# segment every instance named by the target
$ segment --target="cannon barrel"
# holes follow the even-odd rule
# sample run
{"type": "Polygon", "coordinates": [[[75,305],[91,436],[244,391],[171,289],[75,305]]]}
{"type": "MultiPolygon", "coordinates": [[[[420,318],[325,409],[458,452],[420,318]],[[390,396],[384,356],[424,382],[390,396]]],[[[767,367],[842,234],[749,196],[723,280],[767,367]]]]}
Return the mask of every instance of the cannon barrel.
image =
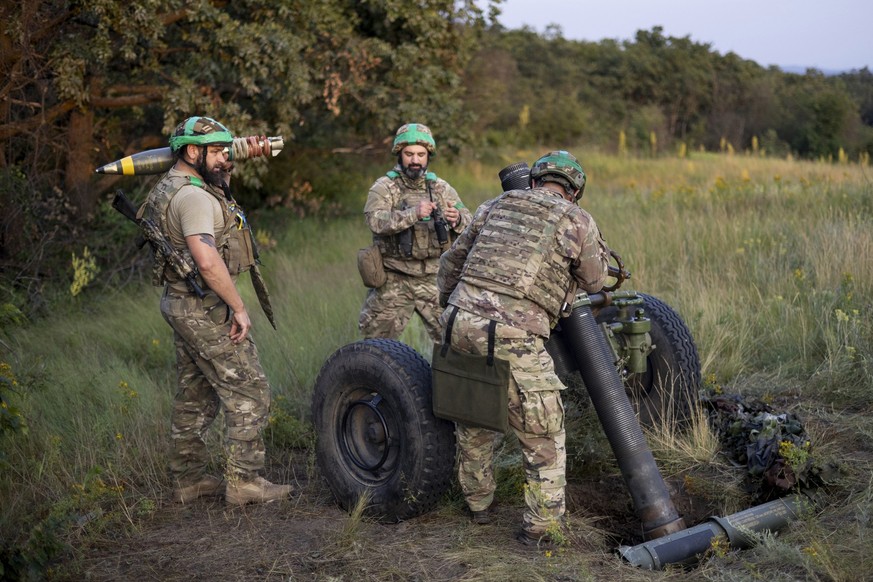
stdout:
{"type": "Polygon", "coordinates": [[[605,337],[597,325],[590,306],[607,306],[614,300],[616,294],[607,292],[579,298],[570,316],[562,321],[561,327],[549,348],[556,367],[566,373],[577,371],[581,374],[632,498],[636,512],[642,522],[646,542],[635,546],[620,546],[619,551],[622,558],[633,565],[650,569],[661,569],[664,565],[673,563],[690,564],[709,549],[714,537],[725,536],[732,548],[743,549],[755,544],[755,532],[778,530],[797,517],[804,501],[800,495],[779,499],[725,517],[713,516],[702,524],[686,529],[683,520],[678,516],[647,444],[615,366],[605,337]]]}
{"type": "Polygon", "coordinates": [[[502,188],[504,192],[519,189],[530,189],[530,168],[526,162],[518,162],[502,169],[498,175],[500,179],[502,188]]]}
{"type": "Polygon", "coordinates": [[[636,566],[654,570],[658,570],[667,564],[675,563],[684,564],[693,562],[710,548],[714,537],[724,536],[732,547],[739,549],[750,547],[755,543],[754,533],[766,531],[776,531],[797,517],[804,503],[804,499],[796,495],[779,499],[724,517],[713,516],[702,524],[653,540],[634,546],[621,546],[618,551],[623,559],[636,566]]]}
{"type": "Polygon", "coordinates": [[[577,301],[570,315],[561,322],[561,336],[567,348],[565,355],[572,359],[584,382],[634,503],[635,511],[642,522],[645,539],[652,539],[667,535],[685,528],[684,522],[676,511],[641,429],[620,377],[614,365],[612,353],[602,332],[596,322],[588,298],[577,301]]]}

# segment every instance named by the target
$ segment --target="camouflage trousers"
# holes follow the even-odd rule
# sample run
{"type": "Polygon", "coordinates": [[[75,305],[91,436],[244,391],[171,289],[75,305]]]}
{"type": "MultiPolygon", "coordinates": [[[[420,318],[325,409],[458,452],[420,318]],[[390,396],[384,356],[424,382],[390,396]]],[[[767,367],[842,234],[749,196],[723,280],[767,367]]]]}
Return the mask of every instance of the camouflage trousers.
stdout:
{"type": "Polygon", "coordinates": [[[166,290],[160,304],[162,315],[173,329],[177,361],[178,390],[173,401],[171,436],[173,443],[170,459],[170,470],[176,482],[182,486],[195,482],[205,474],[208,458],[204,436],[220,410],[224,415],[224,443],[226,458],[225,476],[229,479],[251,480],[264,467],[265,451],[262,432],[267,420],[270,404],[270,387],[259,361],[256,347],[250,336],[235,346],[229,338],[231,324],[230,308],[211,291],[202,300],[195,295],[166,290]]]}
{"type": "Polygon", "coordinates": [[[443,311],[438,302],[438,293],[434,275],[415,277],[388,270],[386,283],[378,289],[370,289],[365,299],[359,318],[359,328],[364,338],[385,338],[398,339],[416,311],[421,318],[432,341],[437,342],[441,341],[442,329],[439,323],[439,318],[443,311]]]}
{"type": "MultiPolygon", "coordinates": [[[[523,516],[523,527],[529,532],[540,535],[551,525],[559,523],[565,512],[565,476],[566,458],[563,403],[560,392],[564,387],[555,373],[553,361],[545,349],[543,339],[520,329],[498,324],[495,333],[495,357],[509,361],[511,374],[508,390],[508,421],[521,446],[526,480],[525,491],[526,509],[523,516]]],[[[493,473],[494,447],[504,435],[487,429],[455,424],[460,457],[458,475],[467,504],[472,511],[483,511],[492,503],[496,486],[493,473]]],[[[452,330],[451,344],[459,350],[482,355],[487,354],[487,340],[489,320],[459,309],[452,330]]],[[[454,306],[450,306],[441,319],[445,325],[454,306]]]]}

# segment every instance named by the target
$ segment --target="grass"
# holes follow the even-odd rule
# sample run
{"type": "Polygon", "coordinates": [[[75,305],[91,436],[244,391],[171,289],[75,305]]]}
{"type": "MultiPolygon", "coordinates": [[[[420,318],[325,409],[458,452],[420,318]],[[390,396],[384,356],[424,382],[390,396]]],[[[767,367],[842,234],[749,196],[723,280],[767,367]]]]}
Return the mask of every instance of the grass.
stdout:
{"type": "MultiPolygon", "coordinates": [[[[680,579],[744,580],[748,578],[842,580],[861,579],[873,569],[868,550],[873,512],[871,391],[873,384],[873,191],[869,167],[696,153],[688,159],[636,160],[580,151],[589,179],[583,203],[634,276],[627,285],[663,299],[681,314],[695,337],[705,376],[715,377],[727,390],[768,398],[777,406],[797,412],[809,428],[816,455],[840,468],[825,496],[824,509],[750,551],[712,558],[688,576],[673,570],[658,576],[680,579]]],[[[28,326],[3,330],[0,357],[17,383],[5,396],[24,414],[28,431],[0,434],[5,463],[0,476],[0,528],[6,552],[18,547],[20,559],[37,566],[52,562],[40,544],[53,535],[68,548],[87,547],[89,532],[132,527],[159,506],[169,486],[165,468],[170,402],[175,382],[171,335],[157,308],[159,290],[146,287],[101,298],[87,288],[62,312],[28,326]],[[72,527],[83,520],[101,528],[72,527]]],[[[309,396],[320,366],[333,350],[358,338],[357,317],[365,292],[355,268],[355,250],[370,243],[361,214],[328,219],[265,215],[260,224],[277,245],[263,252],[263,267],[273,298],[279,330],[270,329],[247,282],[239,284],[253,317],[261,359],[274,390],[274,435],[268,454],[277,459],[285,447],[310,448],[309,396]]],[[[650,574],[629,571],[608,554],[609,542],[592,533],[599,527],[579,517],[590,542],[577,541],[576,553],[526,560],[494,548],[503,544],[460,524],[458,504],[450,500],[451,525],[439,524],[440,532],[456,541],[444,550],[451,579],[650,579],[650,574]]],[[[747,506],[736,470],[724,464],[704,423],[699,418],[685,434],[663,429],[647,435],[664,474],[683,477],[686,486],[727,514],[747,506]]],[[[440,164],[433,169],[454,185],[470,208],[499,193],[497,170],[513,161],[534,159],[542,152],[520,151],[453,166],[440,164]]],[[[571,480],[611,471],[611,453],[590,410],[581,408],[569,428],[571,480]]],[[[332,541],[346,556],[330,570],[339,579],[374,555],[366,534],[375,526],[352,516],[332,541]]],[[[519,504],[512,442],[506,444],[498,498],[519,504]]],[[[430,341],[416,321],[402,339],[427,356],[430,341]]],[[[404,567],[382,556],[370,568],[382,568],[383,579],[404,579],[404,567]]],[[[497,530],[510,535],[509,521],[497,530]]]]}

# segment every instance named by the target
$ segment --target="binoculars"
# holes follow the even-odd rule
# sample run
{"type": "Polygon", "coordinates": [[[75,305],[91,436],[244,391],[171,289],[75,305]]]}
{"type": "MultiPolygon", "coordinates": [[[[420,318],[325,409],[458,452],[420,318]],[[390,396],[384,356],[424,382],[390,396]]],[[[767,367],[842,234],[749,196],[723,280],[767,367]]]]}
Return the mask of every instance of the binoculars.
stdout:
{"type": "Polygon", "coordinates": [[[440,246],[444,246],[449,242],[448,229],[448,225],[441,212],[437,206],[432,212],[430,216],[433,221],[434,219],[434,224],[438,241],[440,246]]]}
{"type": "MultiPolygon", "coordinates": [[[[446,246],[449,242],[449,227],[439,208],[434,208],[429,216],[434,222],[435,232],[440,246],[446,246]]],[[[408,258],[412,256],[413,238],[413,232],[414,228],[410,227],[400,232],[396,235],[399,248],[401,255],[408,258]]]]}

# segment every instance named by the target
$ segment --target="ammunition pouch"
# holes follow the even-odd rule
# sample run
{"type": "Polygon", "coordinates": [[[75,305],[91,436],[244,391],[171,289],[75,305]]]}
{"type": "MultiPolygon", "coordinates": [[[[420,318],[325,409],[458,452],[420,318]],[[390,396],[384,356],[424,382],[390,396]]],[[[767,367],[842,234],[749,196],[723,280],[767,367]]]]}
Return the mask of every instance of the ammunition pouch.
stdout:
{"type": "Polygon", "coordinates": [[[506,433],[509,429],[508,418],[508,390],[510,375],[509,361],[494,358],[494,349],[496,321],[491,321],[488,334],[488,355],[484,356],[465,353],[457,350],[450,345],[453,322],[457,312],[456,306],[451,314],[447,325],[444,344],[436,344],[433,349],[432,366],[433,411],[435,416],[469,426],[475,426],[506,433]]]}
{"type": "Polygon", "coordinates": [[[256,262],[253,235],[248,228],[242,229],[236,229],[230,221],[224,232],[217,238],[216,243],[230,275],[235,277],[251,268],[256,262]]]}
{"type": "Polygon", "coordinates": [[[383,286],[387,280],[387,275],[384,268],[381,251],[377,245],[374,244],[359,250],[357,256],[357,266],[364,285],[369,288],[379,288],[383,286]]]}
{"type": "Polygon", "coordinates": [[[444,250],[438,238],[436,227],[433,220],[419,220],[412,226],[413,236],[412,258],[418,260],[425,260],[440,257],[444,250]]]}
{"type": "Polygon", "coordinates": [[[410,227],[395,234],[396,242],[396,246],[402,258],[407,259],[413,257],[413,237],[414,227],[410,227]]]}

